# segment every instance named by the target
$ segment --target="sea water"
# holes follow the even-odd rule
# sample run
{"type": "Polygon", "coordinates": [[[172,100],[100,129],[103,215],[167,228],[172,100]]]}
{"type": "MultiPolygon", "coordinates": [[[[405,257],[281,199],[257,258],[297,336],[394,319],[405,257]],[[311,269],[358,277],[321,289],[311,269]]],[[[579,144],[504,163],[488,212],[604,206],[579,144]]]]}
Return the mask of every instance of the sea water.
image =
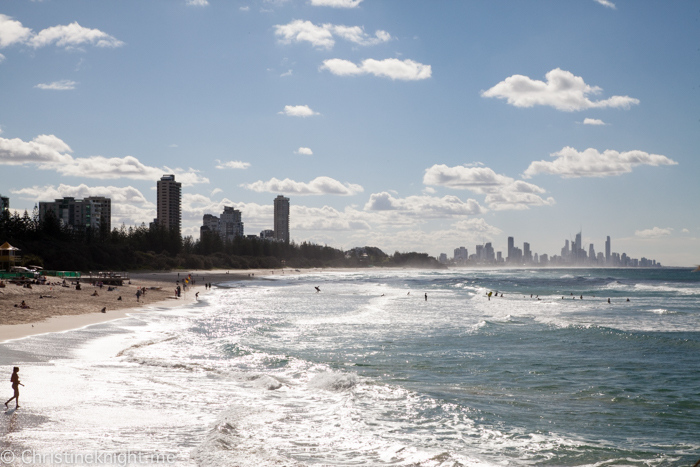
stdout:
{"type": "Polygon", "coordinates": [[[159,310],[75,331],[32,337],[0,345],[0,354],[8,381],[4,390],[9,398],[11,365],[21,366],[23,407],[2,417],[3,446],[19,458],[22,452],[56,453],[127,452],[171,454],[177,465],[227,466],[306,465],[517,466],[521,465],[584,466],[692,466],[700,456],[700,275],[687,269],[562,269],[482,270],[459,269],[447,271],[381,270],[340,273],[321,272],[223,284],[188,307],[159,310]]]}

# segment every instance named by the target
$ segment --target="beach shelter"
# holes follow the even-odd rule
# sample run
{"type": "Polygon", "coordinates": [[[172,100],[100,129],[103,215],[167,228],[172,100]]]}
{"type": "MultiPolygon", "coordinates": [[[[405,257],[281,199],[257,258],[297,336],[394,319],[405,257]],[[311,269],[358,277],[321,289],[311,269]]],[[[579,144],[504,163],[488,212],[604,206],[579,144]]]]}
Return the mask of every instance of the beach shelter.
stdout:
{"type": "Polygon", "coordinates": [[[21,256],[18,255],[19,248],[13,247],[7,241],[4,244],[0,246],[0,269],[9,270],[21,261],[21,256]]]}

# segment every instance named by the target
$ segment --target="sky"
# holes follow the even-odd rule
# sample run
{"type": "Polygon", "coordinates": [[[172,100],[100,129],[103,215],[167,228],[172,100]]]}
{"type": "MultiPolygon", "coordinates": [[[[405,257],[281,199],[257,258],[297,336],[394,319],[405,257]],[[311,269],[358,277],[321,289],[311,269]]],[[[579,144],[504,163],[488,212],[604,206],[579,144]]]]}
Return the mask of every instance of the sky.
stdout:
{"type": "Polygon", "coordinates": [[[700,157],[700,5],[697,1],[595,0],[541,1],[315,0],[4,0],[0,5],[0,192],[16,210],[31,210],[37,202],[63,197],[111,196],[113,226],[146,224],[155,218],[156,180],[171,172],[182,184],[183,234],[197,238],[204,213],[219,215],[227,205],[241,210],[247,235],[273,228],[273,199],[280,194],[291,198],[291,238],[297,242],[310,241],[345,249],[368,245],[392,251],[421,251],[436,255],[489,242],[505,255],[509,235],[539,254],[558,254],[566,241],[582,230],[584,246],[603,252],[606,235],[611,237],[613,252],[655,259],[663,264],[685,266],[700,263],[700,157]]]}

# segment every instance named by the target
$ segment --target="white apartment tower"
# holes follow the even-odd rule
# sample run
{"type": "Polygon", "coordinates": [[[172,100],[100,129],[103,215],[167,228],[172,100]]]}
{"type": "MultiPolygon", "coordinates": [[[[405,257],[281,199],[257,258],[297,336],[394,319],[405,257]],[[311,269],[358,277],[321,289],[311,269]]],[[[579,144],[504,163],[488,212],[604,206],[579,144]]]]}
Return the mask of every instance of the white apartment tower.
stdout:
{"type": "Polygon", "coordinates": [[[157,183],[157,224],[172,229],[177,229],[178,235],[181,233],[181,183],[175,181],[175,175],[164,175],[157,183]]]}

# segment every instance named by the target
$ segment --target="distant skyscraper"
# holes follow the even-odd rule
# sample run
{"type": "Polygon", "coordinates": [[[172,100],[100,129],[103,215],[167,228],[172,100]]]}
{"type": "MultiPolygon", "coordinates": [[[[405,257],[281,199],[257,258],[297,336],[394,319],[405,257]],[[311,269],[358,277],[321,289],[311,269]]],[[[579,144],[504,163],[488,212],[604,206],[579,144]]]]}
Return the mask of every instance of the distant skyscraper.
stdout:
{"type": "Polygon", "coordinates": [[[289,199],[279,194],[274,200],[274,225],[275,237],[277,241],[282,241],[289,244],[289,222],[290,206],[289,199]]]}
{"type": "Polygon", "coordinates": [[[10,205],[9,201],[9,197],[6,197],[0,196],[0,213],[4,212],[9,210],[10,205]]]}
{"type": "Polygon", "coordinates": [[[160,225],[170,229],[176,229],[179,236],[181,232],[181,183],[175,181],[175,175],[164,175],[157,183],[157,223],[160,225]]]}
{"type": "Polygon", "coordinates": [[[530,249],[530,245],[528,242],[524,242],[523,245],[523,258],[524,262],[528,263],[532,261],[531,251],[530,249]]]}
{"type": "Polygon", "coordinates": [[[611,263],[611,243],[610,236],[607,236],[607,238],[605,244],[605,260],[606,264],[610,265],[611,263]]]}
{"type": "Polygon", "coordinates": [[[583,250],[582,237],[582,233],[581,231],[576,235],[575,246],[573,249],[573,253],[575,261],[578,262],[581,260],[584,255],[581,253],[585,252],[583,250]]]}
{"type": "Polygon", "coordinates": [[[589,247],[588,257],[592,263],[595,262],[596,256],[594,246],[593,244],[590,244],[589,247]]]}
{"type": "Polygon", "coordinates": [[[508,237],[508,251],[507,260],[508,262],[513,261],[514,257],[513,258],[514,241],[514,237],[508,237]]]}
{"type": "Polygon", "coordinates": [[[495,253],[491,242],[489,242],[484,245],[484,257],[487,262],[491,263],[495,261],[495,253]]]}

